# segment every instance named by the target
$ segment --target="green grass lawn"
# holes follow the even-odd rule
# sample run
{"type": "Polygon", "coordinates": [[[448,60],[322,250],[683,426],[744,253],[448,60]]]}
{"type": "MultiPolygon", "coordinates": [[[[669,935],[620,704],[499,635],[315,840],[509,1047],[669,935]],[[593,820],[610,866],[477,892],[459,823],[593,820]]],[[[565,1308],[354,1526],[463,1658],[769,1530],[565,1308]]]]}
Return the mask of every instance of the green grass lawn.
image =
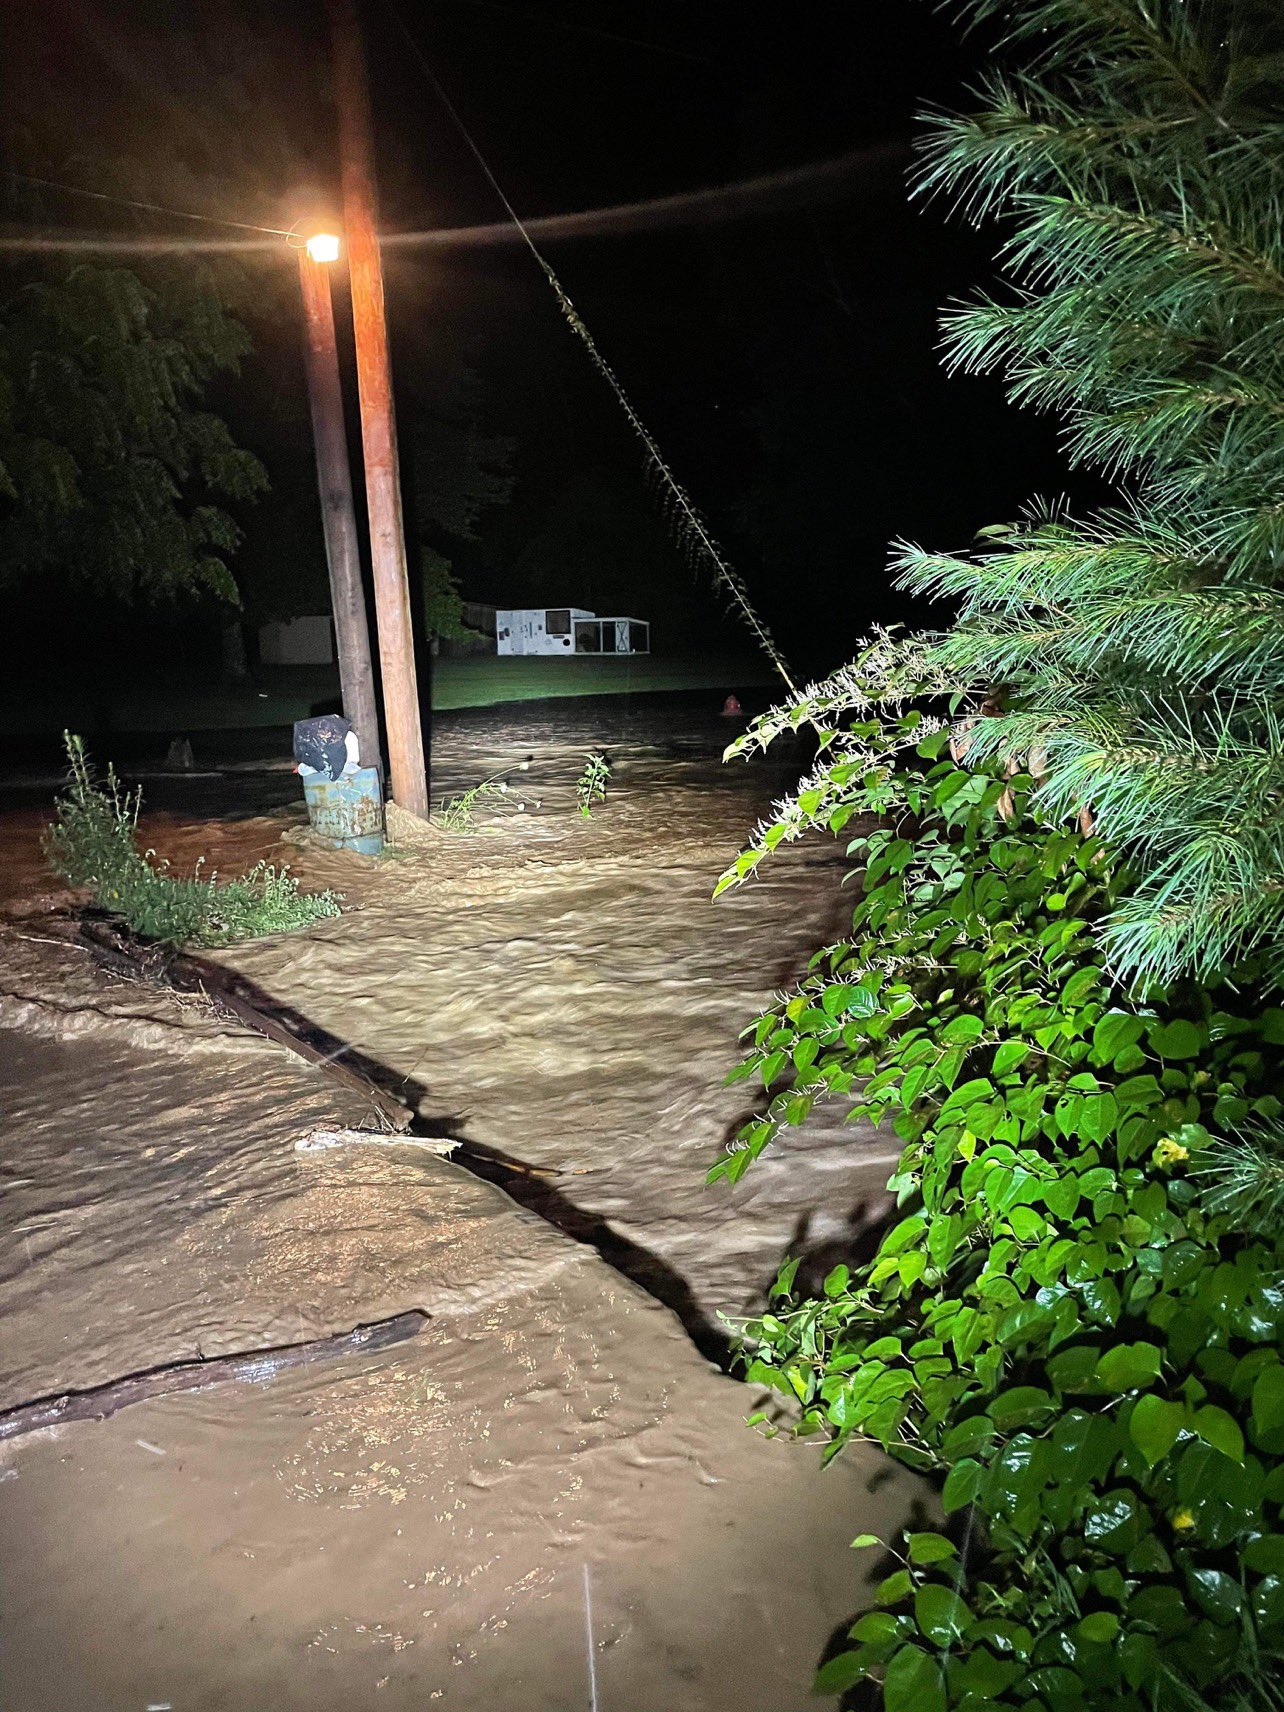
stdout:
{"type": "MultiPolygon", "coordinates": [[[[336,667],[267,667],[245,686],[192,683],[158,675],[154,680],[134,680],[109,691],[82,691],[73,683],[62,692],[25,697],[6,716],[6,727],[16,735],[39,736],[69,729],[83,734],[108,732],[188,735],[196,732],[285,726],[307,716],[320,704],[338,700],[338,676],[336,667]]],[[[487,654],[456,658],[440,657],[433,662],[432,705],[442,711],[548,698],[701,690],[720,695],[760,688],[774,682],[770,666],[762,659],[722,656],[502,657],[487,654]]]]}
{"type": "Polygon", "coordinates": [[[432,696],[434,706],[443,710],[546,698],[704,689],[726,693],[769,684],[774,679],[768,662],[712,656],[535,657],[476,655],[460,658],[439,658],[434,661],[432,696]]]}

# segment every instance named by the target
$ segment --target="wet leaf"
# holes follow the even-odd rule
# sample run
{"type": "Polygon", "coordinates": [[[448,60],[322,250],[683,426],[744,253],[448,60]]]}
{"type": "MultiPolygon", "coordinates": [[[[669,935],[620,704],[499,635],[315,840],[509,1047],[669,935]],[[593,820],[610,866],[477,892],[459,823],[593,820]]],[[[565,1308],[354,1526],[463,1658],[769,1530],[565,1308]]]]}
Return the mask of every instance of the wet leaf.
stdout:
{"type": "Polygon", "coordinates": [[[1185,1405],[1167,1401],[1153,1394],[1140,1397],[1129,1419],[1129,1433],[1133,1443],[1139,1448],[1152,1467],[1166,1456],[1176,1442],[1186,1418],[1185,1405]]]}
{"type": "Polygon", "coordinates": [[[886,1712],[945,1712],[947,1703],[941,1675],[936,1661],[916,1646],[908,1645],[901,1648],[892,1658],[885,1673],[883,1703],[886,1712]]]}
{"type": "Polygon", "coordinates": [[[950,1540],[941,1534],[932,1532],[921,1532],[908,1535],[908,1549],[910,1561],[918,1565],[926,1565],[945,1560],[956,1555],[956,1548],[950,1540]]]}
{"type": "Polygon", "coordinates": [[[1264,1369],[1255,1382],[1252,1394],[1252,1414],[1257,1430],[1261,1433],[1272,1432],[1284,1425],[1284,1364],[1277,1363],[1264,1369]]]}
{"type": "Polygon", "coordinates": [[[944,1647],[959,1639],[964,1631],[971,1614],[960,1596],[951,1589],[935,1583],[928,1583],[918,1589],[915,1595],[915,1616],[924,1635],[938,1647],[944,1647]]]}

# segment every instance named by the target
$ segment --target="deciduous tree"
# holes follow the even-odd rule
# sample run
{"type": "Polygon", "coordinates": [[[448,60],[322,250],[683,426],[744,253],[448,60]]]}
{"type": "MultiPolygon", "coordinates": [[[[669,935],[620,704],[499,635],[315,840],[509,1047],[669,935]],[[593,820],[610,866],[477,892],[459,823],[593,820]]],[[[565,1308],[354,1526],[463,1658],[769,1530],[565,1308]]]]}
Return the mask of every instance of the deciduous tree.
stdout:
{"type": "Polygon", "coordinates": [[[267,485],[259,460],[236,445],[223,420],[200,405],[205,387],[219,373],[234,369],[249,345],[244,330],[193,277],[175,276],[164,288],[148,285],[127,269],[87,265],[63,275],[10,281],[0,311],[0,572],[6,582],[48,573],[129,598],[151,599],[205,589],[234,601],[237,593],[226,561],[240,535],[223,502],[250,500],[267,485]]]}

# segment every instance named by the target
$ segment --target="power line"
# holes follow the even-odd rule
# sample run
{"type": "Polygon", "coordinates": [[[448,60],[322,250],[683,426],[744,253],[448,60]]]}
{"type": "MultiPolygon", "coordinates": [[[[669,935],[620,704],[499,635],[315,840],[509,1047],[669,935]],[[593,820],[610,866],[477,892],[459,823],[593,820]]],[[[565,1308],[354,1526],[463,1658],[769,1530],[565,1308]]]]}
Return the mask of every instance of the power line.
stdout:
{"type": "Polygon", "coordinates": [[[713,569],[715,580],[725,591],[790,691],[797,694],[797,687],[779,647],[750,600],[743,580],[719,547],[696,506],[671,469],[613,369],[606,360],[550,263],[546,261],[431,67],[424,53],[393,0],[388,0],[393,15],[418,63],[473,157],[547,279],[570,326],[585,347],[596,368],[608,384],[644,449],[676,515],[713,569]]]}
{"type": "MultiPolygon", "coordinates": [[[[453,248],[521,242],[524,234],[555,241],[615,236],[732,221],[841,201],[873,180],[884,181],[889,170],[901,167],[911,154],[909,141],[892,140],[808,165],[713,186],[604,207],[530,217],[518,224],[509,219],[466,226],[406,230],[380,234],[384,249],[453,248]]],[[[254,253],[277,249],[265,238],[192,239],[49,231],[22,236],[0,236],[0,251],[136,253],[254,253]]],[[[230,223],[275,239],[283,235],[279,229],[230,223]]]]}
{"type": "Polygon", "coordinates": [[[12,180],[30,185],[96,200],[127,208],[281,237],[290,237],[292,233],[283,229],[212,216],[202,213],[177,209],[140,200],[125,198],[102,192],[5,169],[6,176],[12,180]]]}
{"type": "Polygon", "coordinates": [[[274,233],[270,243],[267,238],[249,239],[227,238],[201,239],[122,237],[104,234],[70,236],[35,233],[19,236],[0,236],[0,254],[101,255],[141,256],[152,255],[195,255],[264,253],[278,250],[280,234],[274,233]]]}
{"type": "MultiPolygon", "coordinates": [[[[702,188],[603,207],[526,218],[526,231],[542,239],[563,240],[628,234],[699,224],[727,223],[758,215],[771,215],[843,201],[875,180],[886,182],[889,171],[906,163],[913,153],[908,141],[890,140],[807,165],[702,188]]],[[[420,248],[491,245],[521,238],[510,220],[459,228],[412,229],[385,234],[380,240],[385,247],[420,248]]]]}

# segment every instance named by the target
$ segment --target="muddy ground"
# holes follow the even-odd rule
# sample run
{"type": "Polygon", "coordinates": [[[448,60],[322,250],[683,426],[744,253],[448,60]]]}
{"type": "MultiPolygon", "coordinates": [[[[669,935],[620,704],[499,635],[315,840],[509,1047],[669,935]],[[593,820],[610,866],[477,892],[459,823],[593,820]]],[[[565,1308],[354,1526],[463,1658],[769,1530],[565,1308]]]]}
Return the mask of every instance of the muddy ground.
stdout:
{"type": "MultiPolygon", "coordinates": [[[[150,782],[145,838],[180,864],[209,853],[227,870],[266,854],[345,894],[347,913],[312,930],[219,954],[266,993],[339,1039],[437,1132],[537,1169],[510,1194],[426,1149],[373,1143],[301,1154],[294,1143],[318,1125],[364,1125],[370,1110],[290,1055],[192,1001],[114,979],[25,916],[0,936],[0,1056],[3,1068],[0,1408],[167,1362],[311,1338],[418,1306],[432,1317],[413,1344],[276,1379],[169,1398],[0,1447],[0,1642],[6,1712],[141,1708],[608,1708],[615,1712],[785,1712],[810,1705],[809,1679],[830,1635],[862,1599],[853,1535],[893,1532],[916,1495],[877,1455],[857,1451],[822,1474],[814,1447],[764,1438],[742,1425],[757,1398],[706,1360],[790,1250],[824,1268],[877,1218],[892,1148],[860,1127],[818,1123],[731,1189],[705,1186],[704,1172],[746,1112],[745,1090],[722,1087],[742,1024],[842,925],[841,866],[826,846],[791,849],[762,880],[711,905],[711,883],[787,775],[778,768],[719,767],[723,722],[656,704],[460,715],[438,727],[433,776],[441,794],[503,769],[510,785],[466,836],[437,835],[377,862],[286,843],[303,821],[289,772],[261,770],[150,782]],[[614,767],[607,803],[587,822],[574,811],[574,780],[586,749],[605,749],[614,767]]],[[[0,825],[0,887],[19,905],[44,886],[36,847],[41,802],[13,803],[0,825]]]]}

